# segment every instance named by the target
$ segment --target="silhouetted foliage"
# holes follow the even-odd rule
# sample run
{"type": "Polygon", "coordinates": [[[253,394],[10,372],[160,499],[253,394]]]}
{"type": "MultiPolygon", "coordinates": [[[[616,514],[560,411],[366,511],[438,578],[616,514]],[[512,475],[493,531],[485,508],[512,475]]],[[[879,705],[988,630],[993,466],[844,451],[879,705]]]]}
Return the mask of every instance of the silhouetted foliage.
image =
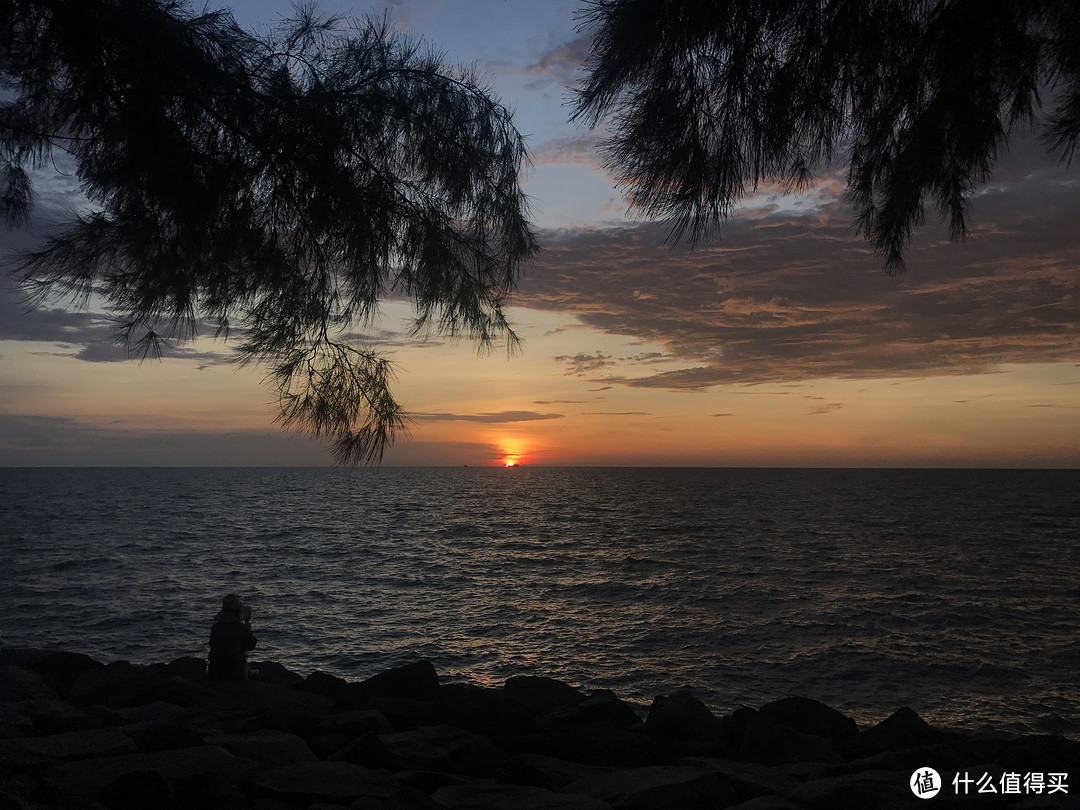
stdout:
{"type": "Polygon", "coordinates": [[[672,239],[697,241],[715,232],[742,196],[766,179],[782,179],[789,191],[804,188],[816,170],[835,160],[848,162],[848,197],[856,209],[859,229],[885,257],[889,269],[902,269],[902,254],[914,228],[924,223],[925,203],[932,201],[957,239],[965,236],[967,206],[974,188],[988,179],[996,159],[1017,125],[1039,124],[1050,152],[1071,160],[1080,137],[1080,4],[1073,0],[706,0],[591,0],[580,21],[593,38],[586,78],[576,98],[574,117],[595,126],[609,118],[613,133],[603,146],[606,163],[627,190],[633,209],[670,219],[672,239]]]}
{"type": "Polygon", "coordinates": [[[523,262],[537,251],[518,177],[528,157],[509,113],[470,72],[446,67],[438,56],[374,21],[345,26],[304,12],[263,39],[242,30],[227,12],[196,14],[170,0],[16,0],[5,3],[0,28],[0,211],[13,226],[28,223],[33,199],[30,170],[48,165],[53,149],[70,153],[93,209],[25,260],[19,275],[40,298],[62,293],[84,303],[92,293],[103,295],[120,317],[120,336],[135,352],[157,353],[164,338],[190,339],[204,319],[223,336],[238,331],[240,359],[267,363],[285,424],[332,438],[335,456],[343,462],[374,461],[407,423],[390,391],[391,369],[387,359],[345,338],[347,328],[369,322],[385,295],[404,295],[416,302],[416,326],[488,342],[499,336],[515,341],[501,308],[523,262]]]}

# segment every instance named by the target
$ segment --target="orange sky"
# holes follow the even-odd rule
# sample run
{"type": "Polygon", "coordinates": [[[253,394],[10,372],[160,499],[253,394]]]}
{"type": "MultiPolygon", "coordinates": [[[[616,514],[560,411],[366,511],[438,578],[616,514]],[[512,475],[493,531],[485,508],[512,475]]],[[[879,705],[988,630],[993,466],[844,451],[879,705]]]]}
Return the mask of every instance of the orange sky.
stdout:
{"type": "MultiPolygon", "coordinates": [[[[386,464],[704,465],[863,466],[1080,466],[1080,242],[1074,234],[1080,203],[1080,174],[1049,161],[1033,138],[1018,140],[974,202],[972,236],[962,245],[947,242],[934,222],[918,233],[903,276],[890,276],[853,230],[835,172],[799,199],[763,191],[729,222],[721,239],[690,250],[665,248],[663,227],[627,217],[624,200],[598,165],[594,134],[566,123],[565,95],[587,46],[574,29],[573,3],[536,4],[521,23],[522,4],[463,2],[453,7],[416,1],[397,3],[394,20],[446,48],[450,60],[479,65],[529,136],[535,167],[527,180],[545,253],[526,271],[508,314],[525,342],[515,358],[434,337],[422,342],[406,334],[411,310],[399,301],[386,304],[383,322],[365,332],[366,341],[392,356],[399,372],[396,392],[414,417],[411,436],[388,451],[386,464]]],[[[329,456],[316,442],[280,432],[258,369],[239,370],[229,362],[229,346],[205,340],[179,349],[160,363],[123,361],[100,317],[48,308],[25,314],[10,284],[0,292],[0,465],[196,465],[329,464],[329,456]]],[[[39,176],[39,213],[46,218],[79,204],[74,177],[39,176]]],[[[11,261],[34,234],[0,234],[4,260],[11,261]]],[[[242,2],[237,13],[254,25],[267,6],[242,2]]]]}

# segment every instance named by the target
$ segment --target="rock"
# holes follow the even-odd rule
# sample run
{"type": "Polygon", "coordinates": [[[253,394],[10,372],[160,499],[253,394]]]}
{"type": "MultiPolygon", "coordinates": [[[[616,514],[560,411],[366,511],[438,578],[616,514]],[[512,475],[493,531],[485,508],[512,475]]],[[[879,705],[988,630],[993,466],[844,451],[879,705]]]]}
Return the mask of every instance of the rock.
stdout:
{"type": "Polygon", "coordinates": [[[758,797],[778,794],[788,795],[798,787],[801,781],[779,769],[753,763],[707,758],[689,758],[682,763],[720,774],[732,785],[740,798],[747,800],[758,797]]]}
{"type": "Polygon", "coordinates": [[[382,740],[376,733],[368,733],[345,741],[329,755],[323,758],[332,761],[344,761],[374,769],[382,769],[394,772],[402,770],[403,765],[394,752],[382,740]]]}
{"type": "Polygon", "coordinates": [[[317,728],[318,733],[336,732],[351,736],[357,736],[369,733],[384,734],[394,733],[394,729],[388,721],[380,712],[372,710],[358,710],[329,715],[320,722],[317,728]]]}
{"type": "Polygon", "coordinates": [[[567,786],[567,792],[587,796],[607,802],[615,810],[669,810],[674,807],[683,810],[712,810],[738,803],[740,799],[733,787],[720,773],[699,768],[682,766],[660,766],[642,768],[615,770],[596,776],[586,777],[567,786]]]}
{"type": "Polygon", "coordinates": [[[741,758],[766,765],[776,765],[798,763],[839,763],[844,761],[844,756],[833,743],[823,737],[798,731],[784,724],[763,717],[759,714],[750,719],[742,738],[742,742],[738,752],[741,758]]]}
{"type": "Polygon", "coordinates": [[[484,776],[493,773],[499,755],[491,741],[481,735],[450,726],[442,725],[431,727],[423,727],[410,731],[381,736],[381,740],[403,767],[417,770],[444,771],[477,776],[484,776]]]}
{"type": "Polygon", "coordinates": [[[845,760],[841,750],[858,736],[858,728],[854,721],[832,708],[811,699],[791,697],[769,703],[753,714],[744,714],[738,753],[743,759],[772,765],[790,763],[837,763],[845,760]]]}
{"type": "Polygon", "coordinates": [[[910,708],[902,707],[880,723],[860,732],[849,746],[864,756],[890,751],[896,751],[936,744],[942,742],[947,738],[947,734],[929,725],[910,708]]]}
{"type": "Polygon", "coordinates": [[[34,724],[30,716],[20,710],[20,704],[6,704],[0,703],[0,741],[34,735],[34,724]]]}
{"type": "Polygon", "coordinates": [[[662,764],[666,760],[652,747],[652,740],[642,731],[576,729],[542,732],[506,737],[501,742],[511,753],[527,753],[538,754],[587,765],[632,767],[662,764]]]}
{"type": "Polygon", "coordinates": [[[780,796],[760,796],[735,805],[730,806],[727,810],[806,810],[806,805],[802,804],[797,804],[787,799],[780,796]]]}
{"type": "Polygon", "coordinates": [[[537,727],[542,730],[588,730],[595,734],[600,734],[608,730],[620,731],[631,730],[642,730],[644,726],[642,721],[628,704],[618,698],[610,690],[599,690],[583,700],[548,713],[537,719],[537,727]]]}
{"type": "Polygon", "coordinates": [[[257,672],[257,678],[260,682],[292,687],[297,687],[305,684],[305,679],[298,674],[275,662],[267,661],[250,662],[250,667],[257,672]]]}
{"type": "Polygon", "coordinates": [[[516,755],[504,761],[500,767],[500,773],[509,776],[505,781],[542,787],[558,792],[571,783],[585,778],[609,772],[611,768],[600,766],[587,765],[538,754],[525,753],[516,755]]]}
{"type": "Polygon", "coordinates": [[[438,696],[439,690],[438,676],[430,660],[422,660],[380,673],[356,685],[355,693],[370,698],[376,697],[405,700],[424,701],[433,700],[438,696]]]}
{"type": "Polygon", "coordinates": [[[294,688],[300,690],[322,695],[328,698],[337,704],[348,689],[349,683],[344,679],[319,671],[314,671],[305,678],[302,684],[297,684],[294,688]]]}
{"type": "Polygon", "coordinates": [[[257,769],[255,763],[234,757],[222,748],[214,746],[199,746],[190,748],[150,753],[139,753],[59,764],[45,771],[42,776],[43,792],[46,800],[62,806],[74,806],[76,799],[96,798],[109,786],[136,773],[155,772],[178,791],[187,794],[200,790],[220,793],[223,789],[211,791],[213,785],[237,785],[246,783],[257,769]]]}
{"type": "Polygon", "coordinates": [[[505,729],[506,724],[504,696],[501,690],[485,688],[469,684],[453,683],[440,686],[438,700],[427,707],[423,720],[425,725],[446,724],[468,729],[491,736],[497,735],[505,729]]]}
{"type": "Polygon", "coordinates": [[[100,667],[87,669],[73,682],[66,696],[67,701],[75,706],[82,707],[93,705],[101,705],[113,708],[132,707],[158,699],[154,692],[154,682],[155,674],[150,667],[135,665],[125,661],[119,661],[100,667]]]}
{"type": "Polygon", "coordinates": [[[746,730],[758,713],[756,709],[743,706],[721,719],[724,732],[724,738],[727,748],[731,751],[736,752],[740,750],[746,730]]]}
{"type": "Polygon", "coordinates": [[[153,770],[127,772],[105,785],[98,791],[98,799],[111,810],[141,810],[152,807],[156,810],[183,810],[184,807],[175,789],[161,773],[153,770]]]}
{"type": "Polygon", "coordinates": [[[254,734],[226,734],[213,736],[206,739],[206,744],[220,746],[235,756],[254,761],[263,769],[270,769],[296,762],[310,762],[319,760],[304,739],[294,734],[273,730],[267,730],[254,734]]]}
{"type": "Polygon", "coordinates": [[[873,770],[854,774],[823,778],[806,783],[791,793],[790,798],[818,810],[864,810],[871,807],[880,810],[911,807],[914,798],[907,780],[911,778],[911,773],[890,771],[873,770]]]}
{"type": "MultiPolygon", "coordinates": [[[[1005,743],[999,756],[995,757],[995,761],[1001,765],[1002,770],[1022,773],[1037,772],[1053,772],[1077,775],[1076,780],[1080,783],[1080,741],[1057,736],[1043,735],[1031,735],[1010,740],[1005,743]]],[[[1077,792],[1076,788],[1070,788],[1070,795],[1077,792]]]]}
{"type": "Polygon", "coordinates": [[[523,712],[528,716],[533,717],[574,706],[585,701],[586,696],[573,687],[565,683],[551,678],[538,676],[516,676],[508,679],[503,686],[503,694],[506,705],[523,712]]]}
{"type": "Polygon", "coordinates": [[[834,743],[844,743],[856,737],[860,731],[855,721],[833,708],[814,700],[800,697],[790,697],[771,702],[761,707],[758,713],[758,719],[782,724],[802,733],[824,738],[834,743]]]}
{"type": "Polygon", "coordinates": [[[244,711],[254,715],[270,716],[275,715],[301,716],[307,718],[309,723],[314,726],[326,716],[334,713],[334,703],[324,696],[291,688],[283,685],[252,680],[246,681],[222,681],[207,679],[204,683],[213,694],[212,706],[223,708],[244,711]]]}
{"type": "Polygon", "coordinates": [[[662,745],[677,746],[684,753],[705,753],[719,755],[726,752],[724,724],[709,709],[706,705],[687,691],[680,691],[668,696],[655,697],[644,724],[648,732],[662,739],[662,745]]]}
{"type": "Polygon", "coordinates": [[[48,684],[43,676],[38,673],[10,664],[0,664],[0,704],[21,703],[28,701],[54,701],[58,699],[56,691],[48,684]]]}
{"type": "MultiPolygon", "coordinates": [[[[395,731],[402,731],[414,729],[426,724],[425,719],[430,713],[431,702],[425,701],[375,697],[363,699],[361,703],[367,710],[379,713],[387,720],[395,731]]],[[[350,705],[347,702],[341,705],[350,705]]]]}
{"type": "Polygon", "coordinates": [[[175,704],[163,701],[157,701],[136,706],[118,709],[110,713],[115,716],[116,722],[124,724],[133,724],[159,722],[170,720],[177,720],[190,715],[189,709],[175,704]]]}
{"type": "Polygon", "coordinates": [[[100,728],[106,725],[105,719],[96,713],[79,710],[55,698],[43,700],[32,700],[23,702],[14,707],[31,720],[34,734],[46,735],[100,728]]]}
{"type": "Polygon", "coordinates": [[[133,739],[138,751],[143,752],[165,751],[182,748],[197,747],[204,742],[204,733],[183,720],[166,715],[161,718],[123,726],[122,731],[133,739]]]}
{"type": "Polygon", "coordinates": [[[205,677],[206,659],[188,656],[177,659],[161,667],[163,674],[194,682],[200,681],[205,677]]]}
{"type": "Polygon", "coordinates": [[[589,797],[556,793],[542,788],[529,786],[486,784],[441,787],[432,794],[432,799],[442,808],[449,810],[612,810],[612,806],[606,802],[589,797]]]}
{"type": "Polygon", "coordinates": [[[10,740],[0,740],[0,765],[22,768],[48,766],[62,761],[113,756],[134,751],[135,743],[130,737],[116,729],[107,728],[80,731],[10,740]]]}
{"type": "Polygon", "coordinates": [[[397,789],[390,775],[385,771],[369,769],[346,761],[297,763],[282,766],[261,775],[256,782],[258,788],[270,794],[311,802],[318,801],[351,802],[360,799],[392,799],[397,789]]]}
{"type": "Polygon", "coordinates": [[[87,671],[103,667],[101,663],[83,654],[67,652],[27,649],[0,650],[0,663],[6,663],[37,672],[60,697],[65,697],[72,684],[87,671]]]}

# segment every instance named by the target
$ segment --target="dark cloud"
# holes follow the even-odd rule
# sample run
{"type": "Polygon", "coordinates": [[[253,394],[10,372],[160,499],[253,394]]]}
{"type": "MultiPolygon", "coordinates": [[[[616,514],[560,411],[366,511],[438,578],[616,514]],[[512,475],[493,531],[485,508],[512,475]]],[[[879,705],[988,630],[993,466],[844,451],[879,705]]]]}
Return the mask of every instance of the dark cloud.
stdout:
{"type": "Polygon", "coordinates": [[[604,368],[615,365],[611,355],[596,352],[592,354],[580,353],[576,355],[560,355],[552,358],[556,361],[567,365],[567,374],[579,376],[590,374],[604,368]]]}
{"type": "Polygon", "coordinates": [[[409,416],[416,421],[458,421],[479,422],[492,424],[537,421],[565,418],[563,414],[545,413],[540,413],[532,411],[503,411],[495,413],[465,414],[443,413],[410,413],[409,416]]]}
{"type": "Polygon", "coordinates": [[[665,247],[663,226],[649,223],[627,228],[548,232],[543,239],[548,248],[522,282],[516,301],[522,306],[575,313],[581,322],[604,332],[657,344],[684,367],[637,375],[606,354],[586,351],[557,359],[600,383],[695,390],[719,384],[772,382],[822,378],[850,379],[991,372],[1008,363],[1076,362],[1080,351],[1080,239],[1075,238],[1075,212],[1080,209],[1080,177],[1057,171],[1051,183],[1045,174],[1015,177],[978,195],[972,232],[965,243],[948,242],[941,228],[931,225],[919,231],[909,253],[907,273],[893,277],[883,272],[881,261],[851,227],[851,212],[834,199],[807,210],[759,209],[728,222],[721,239],[690,249],[665,247]]]}

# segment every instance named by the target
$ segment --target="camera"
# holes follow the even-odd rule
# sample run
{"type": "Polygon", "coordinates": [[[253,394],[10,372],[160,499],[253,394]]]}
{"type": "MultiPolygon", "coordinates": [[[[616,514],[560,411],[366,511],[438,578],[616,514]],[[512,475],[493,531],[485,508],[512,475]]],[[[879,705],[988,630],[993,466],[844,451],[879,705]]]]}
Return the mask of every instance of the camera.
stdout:
{"type": "Polygon", "coordinates": [[[240,615],[242,620],[247,623],[250,623],[252,610],[250,606],[246,604],[242,604],[240,608],[240,615]]]}

